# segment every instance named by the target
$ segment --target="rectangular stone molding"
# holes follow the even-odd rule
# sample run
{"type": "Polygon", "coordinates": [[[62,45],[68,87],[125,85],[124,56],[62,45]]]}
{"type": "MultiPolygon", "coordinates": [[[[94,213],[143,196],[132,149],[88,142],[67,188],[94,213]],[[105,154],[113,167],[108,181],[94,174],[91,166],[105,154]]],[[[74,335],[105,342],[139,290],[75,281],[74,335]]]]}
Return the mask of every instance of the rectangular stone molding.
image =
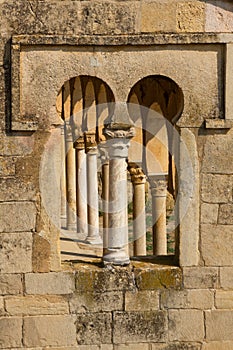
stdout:
{"type": "Polygon", "coordinates": [[[167,338],[167,316],[166,312],[162,311],[152,311],[148,312],[115,312],[113,317],[114,321],[113,340],[114,343],[126,343],[155,342],[165,342],[167,338]]]}
{"type": "Polygon", "coordinates": [[[168,310],[169,326],[169,341],[202,341],[204,338],[204,316],[203,311],[199,310],[194,310],[189,309],[189,310],[168,310]]]}
{"type": "Polygon", "coordinates": [[[209,225],[201,225],[201,247],[202,255],[204,262],[206,266],[226,266],[233,265],[233,247],[232,243],[233,235],[233,225],[209,225]]]}
{"type": "Polygon", "coordinates": [[[20,232],[16,233],[0,233],[0,247],[1,245],[0,254],[0,273],[23,273],[32,272],[32,233],[28,232],[20,232]]]}
{"type": "Polygon", "coordinates": [[[12,318],[6,317],[8,318],[1,317],[0,320],[0,348],[2,349],[6,348],[11,349],[11,348],[20,347],[21,349],[22,335],[22,318],[12,318]]]}
{"type": "Polygon", "coordinates": [[[211,311],[207,311],[205,312],[206,324],[206,340],[209,341],[217,341],[221,340],[224,341],[233,340],[233,331],[232,333],[233,325],[233,310],[216,310],[211,311]]]}
{"type": "MultiPolygon", "coordinates": [[[[228,43],[230,44],[226,44],[226,61],[225,76],[226,74],[225,81],[225,119],[233,120],[233,92],[232,88],[233,72],[233,43],[228,43]]],[[[233,16],[232,19],[233,21],[233,16]]]]}
{"type": "Polygon", "coordinates": [[[40,316],[38,317],[34,316],[24,318],[23,331],[24,337],[23,342],[26,347],[47,346],[73,346],[77,344],[76,339],[75,318],[72,316],[40,316]]]}
{"type": "Polygon", "coordinates": [[[9,202],[7,203],[0,203],[0,210],[1,216],[0,232],[17,232],[35,230],[36,216],[36,208],[34,203],[30,202],[9,202]]]}
{"type": "Polygon", "coordinates": [[[26,294],[42,294],[40,295],[47,294],[72,294],[75,288],[74,281],[74,274],[66,272],[60,272],[58,273],[54,272],[49,273],[33,273],[25,275],[25,288],[26,294]]]}

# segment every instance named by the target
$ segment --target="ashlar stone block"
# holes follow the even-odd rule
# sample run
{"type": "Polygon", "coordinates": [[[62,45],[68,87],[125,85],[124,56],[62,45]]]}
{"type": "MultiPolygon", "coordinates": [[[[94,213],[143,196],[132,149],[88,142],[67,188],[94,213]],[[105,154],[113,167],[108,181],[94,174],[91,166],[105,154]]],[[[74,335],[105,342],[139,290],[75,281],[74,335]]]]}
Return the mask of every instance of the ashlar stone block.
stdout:
{"type": "Polygon", "coordinates": [[[154,291],[150,290],[152,291],[126,291],[125,296],[125,311],[154,311],[159,309],[159,295],[158,291],[154,291]]]}
{"type": "Polygon", "coordinates": [[[1,318],[0,319],[0,348],[10,348],[21,347],[22,335],[22,319],[20,318],[15,318],[3,317],[1,318]]]}
{"type": "Polygon", "coordinates": [[[217,204],[202,203],[201,208],[201,223],[206,224],[217,224],[218,215],[218,211],[219,205],[217,204]]]}
{"type": "Polygon", "coordinates": [[[177,7],[176,19],[177,21],[177,30],[181,32],[200,32],[204,31],[205,19],[205,4],[204,4],[200,1],[184,1],[182,2],[178,2],[177,7]]]}
{"type": "Polygon", "coordinates": [[[169,323],[168,321],[169,327],[169,341],[201,341],[204,337],[204,315],[202,311],[198,310],[192,310],[169,310],[169,323]]]}
{"type": "Polygon", "coordinates": [[[0,233],[0,247],[1,245],[0,254],[0,273],[17,273],[32,272],[32,233],[28,232],[20,232],[18,233],[0,233]]]}
{"type": "Polygon", "coordinates": [[[0,203],[0,210],[1,214],[0,223],[0,232],[17,232],[35,230],[36,214],[36,208],[34,203],[30,202],[9,202],[7,203],[0,203]]]}
{"type": "Polygon", "coordinates": [[[163,344],[151,344],[151,350],[199,350],[201,349],[201,345],[197,343],[190,343],[184,342],[186,343],[178,342],[173,342],[175,343],[163,344]]]}
{"type": "Polygon", "coordinates": [[[183,268],[183,279],[184,287],[187,288],[194,289],[215,288],[218,286],[219,280],[219,275],[218,268],[212,267],[186,267],[188,268],[183,268]]]}
{"type": "Polygon", "coordinates": [[[206,266],[220,266],[233,265],[233,247],[232,243],[233,235],[233,226],[227,225],[206,225],[201,225],[201,247],[202,255],[204,262],[206,266]]]}
{"type": "Polygon", "coordinates": [[[34,316],[29,317],[25,317],[24,320],[23,335],[24,333],[24,343],[26,347],[45,346],[73,346],[77,345],[76,338],[75,319],[71,316],[40,316],[38,317],[34,316]]]}
{"type": "Polygon", "coordinates": [[[219,309],[233,309],[233,291],[228,291],[218,290],[216,291],[215,300],[216,308],[219,309]]]}
{"type": "Polygon", "coordinates": [[[233,289],[233,267],[220,267],[220,286],[225,289],[233,289]]]}
{"type": "Polygon", "coordinates": [[[214,305],[214,295],[213,291],[197,289],[190,290],[186,290],[178,291],[170,290],[161,292],[161,304],[162,308],[175,309],[211,309],[214,305]]]}
{"type": "Polygon", "coordinates": [[[232,187],[233,185],[232,176],[228,175],[219,175],[207,174],[203,174],[202,180],[201,197],[204,202],[213,203],[227,203],[231,201],[232,199],[232,187]]]}
{"type": "Polygon", "coordinates": [[[1,274],[0,277],[0,294],[3,295],[14,295],[21,294],[23,290],[22,281],[22,276],[19,274],[1,274]]]}
{"type": "Polygon", "coordinates": [[[204,343],[202,349],[203,350],[232,350],[233,348],[233,342],[229,341],[212,341],[214,342],[204,343]]]}
{"type": "Polygon", "coordinates": [[[219,224],[228,225],[233,225],[233,204],[231,203],[227,204],[224,204],[220,205],[219,214],[219,224]]]}
{"type": "Polygon", "coordinates": [[[232,333],[233,325],[233,311],[231,310],[214,310],[212,311],[207,311],[205,312],[206,322],[206,340],[209,341],[217,341],[221,340],[224,341],[233,340],[233,331],[232,333]]]}

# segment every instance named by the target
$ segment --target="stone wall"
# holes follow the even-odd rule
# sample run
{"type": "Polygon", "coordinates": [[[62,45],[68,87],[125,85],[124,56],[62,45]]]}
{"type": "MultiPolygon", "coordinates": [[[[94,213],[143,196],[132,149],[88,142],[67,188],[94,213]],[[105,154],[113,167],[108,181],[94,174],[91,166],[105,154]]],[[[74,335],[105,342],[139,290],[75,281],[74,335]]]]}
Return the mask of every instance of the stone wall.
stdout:
{"type": "MultiPolygon", "coordinates": [[[[224,82],[230,84],[232,71],[230,51],[225,51],[226,44],[230,47],[233,40],[233,4],[229,1],[104,1],[5,1],[0,2],[1,23],[0,28],[0,76],[0,270],[0,349],[126,350],[229,350],[233,348],[233,192],[233,135],[230,85],[223,89],[224,82]],[[68,46],[82,45],[86,47],[103,46],[107,53],[109,46],[134,47],[134,51],[147,45],[170,44],[179,53],[180,45],[206,45],[207,60],[200,57],[197,77],[210,77],[214,70],[213,90],[205,104],[197,105],[195,100],[185,101],[188,111],[179,125],[191,156],[196,186],[188,212],[181,223],[180,248],[180,267],[166,263],[144,263],[134,262],[127,268],[104,269],[97,264],[60,264],[59,230],[47,212],[41,194],[40,177],[44,154],[53,157],[56,169],[59,155],[56,147],[58,135],[58,122],[51,117],[53,110],[39,104],[39,126],[36,131],[30,123],[30,115],[26,114],[29,127],[11,128],[11,122],[20,120],[19,110],[22,96],[16,99],[18,79],[15,75],[15,52],[20,44],[19,35],[26,36],[24,46],[31,45],[35,42],[50,45],[58,45],[64,40],[68,46]],[[209,53],[215,58],[208,62],[209,53]]],[[[194,89],[193,80],[186,79],[184,88],[187,95],[194,89]]],[[[48,75],[43,76],[44,66],[39,73],[41,88],[47,84],[48,75]]],[[[190,57],[190,62],[184,61],[186,69],[195,64],[190,57]]],[[[57,205],[56,192],[52,191],[55,210],[57,205]]],[[[205,79],[199,82],[201,88],[206,83],[205,79]]],[[[211,92],[206,88],[206,97],[211,92]]]]}

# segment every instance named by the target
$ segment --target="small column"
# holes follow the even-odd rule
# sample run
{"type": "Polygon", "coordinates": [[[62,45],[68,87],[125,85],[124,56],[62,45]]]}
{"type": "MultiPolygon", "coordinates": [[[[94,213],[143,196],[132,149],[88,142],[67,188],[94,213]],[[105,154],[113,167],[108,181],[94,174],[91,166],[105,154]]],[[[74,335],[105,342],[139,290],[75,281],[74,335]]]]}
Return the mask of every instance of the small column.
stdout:
{"type": "Polygon", "coordinates": [[[108,212],[109,192],[109,160],[108,153],[106,147],[106,143],[100,143],[99,146],[99,150],[102,167],[102,195],[103,215],[103,255],[107,252],[108,242],[108,212]]]}
{"type": "Polygon", "coordinates": [[[66,198],[66,171],[65,158],[66,154],[65,149],[65,134],[64,125],[62,125],[61,128],[61,175],[60,179],[61,185],[61,214],[60,212],[61,218],[60,216],[61,222],[61,227],[64,228],[66,227],[66,222],[67,218],[66,213],[66,205],[67,207],[66,198]]]}
{"type": "Polygon", "coordinates": [[[99,223],[98,200],[98,189],[97,166],[97,154],[98,154],[96,141],[95,138],[95,132],[85,132],[84,136],[85,140],[85,149],[87,160],[87,206],[88,228],[88,234],[86,238],[86,242],[92,244],[101,244],[102,240],[99,234],[99,223]]]}
{"type": "Polygon", "coordinates": [[[133,186],[133,225],[134,247],[134,256],[146,255],[146,225],[145,204],[145,189],[146,177],[143,172],[142,168],[140,168],[137,164],[133,163],[129,163],[129,169],[133,186]]]}
{"type": "Polygon", "coordinates": [[[66,184],[67,206],[67,229],[70,230],[76,230],[76,187],[75,164],[75,150],[73,147],[73,140],[71,127],[67,121],[66,123],[66,151],[67,149],[66,156],[66,184]]]}
{"type": "Polygon", "coordinates": [[[130,142],[130,138],[134,136],[134,128],[126,130],[113,130],[105,128],[105,134],[109,140],[107,140],[109,159],[109,214],[108,221],[109,219],[108,227],[108,248],[103,257],[104,263],[111,263],[117,265],[125,265],[129,264],[128,243],[128,221],[127,198],[127,165],[126,160],[128,156],[128,150],[130,142]]]}
{"type": "Polygon", "coordinates": [[[166,205],[167,185],[167,181],[163,175],[153,175],[149,177],[149,181],[151,189],[152,201],[152,208],[153,230],[153,255],[167,255],[167,245],[166,222],[166,205]]]}
{"type": "Polygon", "coordinates": [[[86,157],[85,150],[84,137],[80,137],[74,144],[76,152],[76,199],[77,221],[77,233],[87,233],[87,184],[86,161],[86,157]]]}

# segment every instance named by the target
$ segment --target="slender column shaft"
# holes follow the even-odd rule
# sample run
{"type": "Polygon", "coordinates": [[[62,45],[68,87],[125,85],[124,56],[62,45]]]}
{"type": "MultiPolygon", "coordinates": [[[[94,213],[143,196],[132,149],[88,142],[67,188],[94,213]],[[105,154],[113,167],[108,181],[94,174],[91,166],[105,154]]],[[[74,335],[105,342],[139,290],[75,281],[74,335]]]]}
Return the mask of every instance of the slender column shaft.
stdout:
{"type": "Polygon", "coordinates": [[[149,178],[151,188],[152,200],[152,207],[153,229],[153,253],[156,255],[167,255],[167,246],[166,223],[166,199],[167,185],[167,181],[155,176],[149,178]]]}
{"type": "Polygon", "coordinates": [[[146,177],[143,172],[141,168],[131,164],[129,166],[131,176],[131,180],[133,185],[133,225],[134,247],[134,255],[137,256],[142,255],[146,255],[146,226],[145,203],[145,189],[146,177]]]}
{"type": "Polygon", "coordinates": [[[66,227],[66,175],[65,156],[65,137],[64,126],[62,126],[61,129],[61,227],[66,227]]]}
{"type": "Polygon", "coordinates": [[[109,227],[108,220],[108,211],[109,191],[109,161],[105,161],[107,162],[102,165],[102,189],[103,209],[103,247],[104,251],[105,251],[108,245],[108,225],[109,227]]]}
{"type": "Polygon", "coordinates": [[[97,166],[97,147],[95,141],[95,134],[89,132],[85,134],[85,148],[87,155],[86,154],[87,160],[87,213],[88,223],[88,234],[86,238],[86,242],[93,244],[99,244],[103,242],[99,234],[99,221],[98,198],[98,189],[97,166]]]}
{"type": "Polygon", "coordinates": [[[73,147],[73,140],[71,130],[69,125],[66,125],[66,147],[67,151],[66,156],[66,184],[67,206],[67,229],[70,230],[76,230],[76,186],[75,163],[75,150],[73,147]]]}
{"type": "Polygon", "coordinates": [[[109,195],[108,240],[108,248],[106,254],[104,254],[103,261],[106,263],[112,263],[118,265],[124,265],[129,264],[128,245],[128,227],[127,196],[127,166],[126,162],[130,139],[134,134],[133,130],[129,129],[130,130],[107,130],[105,131],[109,139],[107,142],[108,146],[109,162],[109,195]]]}
{"type": "Polygon", "coordinates": [[[86,156],[84,146],[84,140],[85,139],[81,138],[75,142],[76,156],[76,199],[77,221],[77,232],[82,233],[87,233],[87,181],[86,160],[86,156]]]}

